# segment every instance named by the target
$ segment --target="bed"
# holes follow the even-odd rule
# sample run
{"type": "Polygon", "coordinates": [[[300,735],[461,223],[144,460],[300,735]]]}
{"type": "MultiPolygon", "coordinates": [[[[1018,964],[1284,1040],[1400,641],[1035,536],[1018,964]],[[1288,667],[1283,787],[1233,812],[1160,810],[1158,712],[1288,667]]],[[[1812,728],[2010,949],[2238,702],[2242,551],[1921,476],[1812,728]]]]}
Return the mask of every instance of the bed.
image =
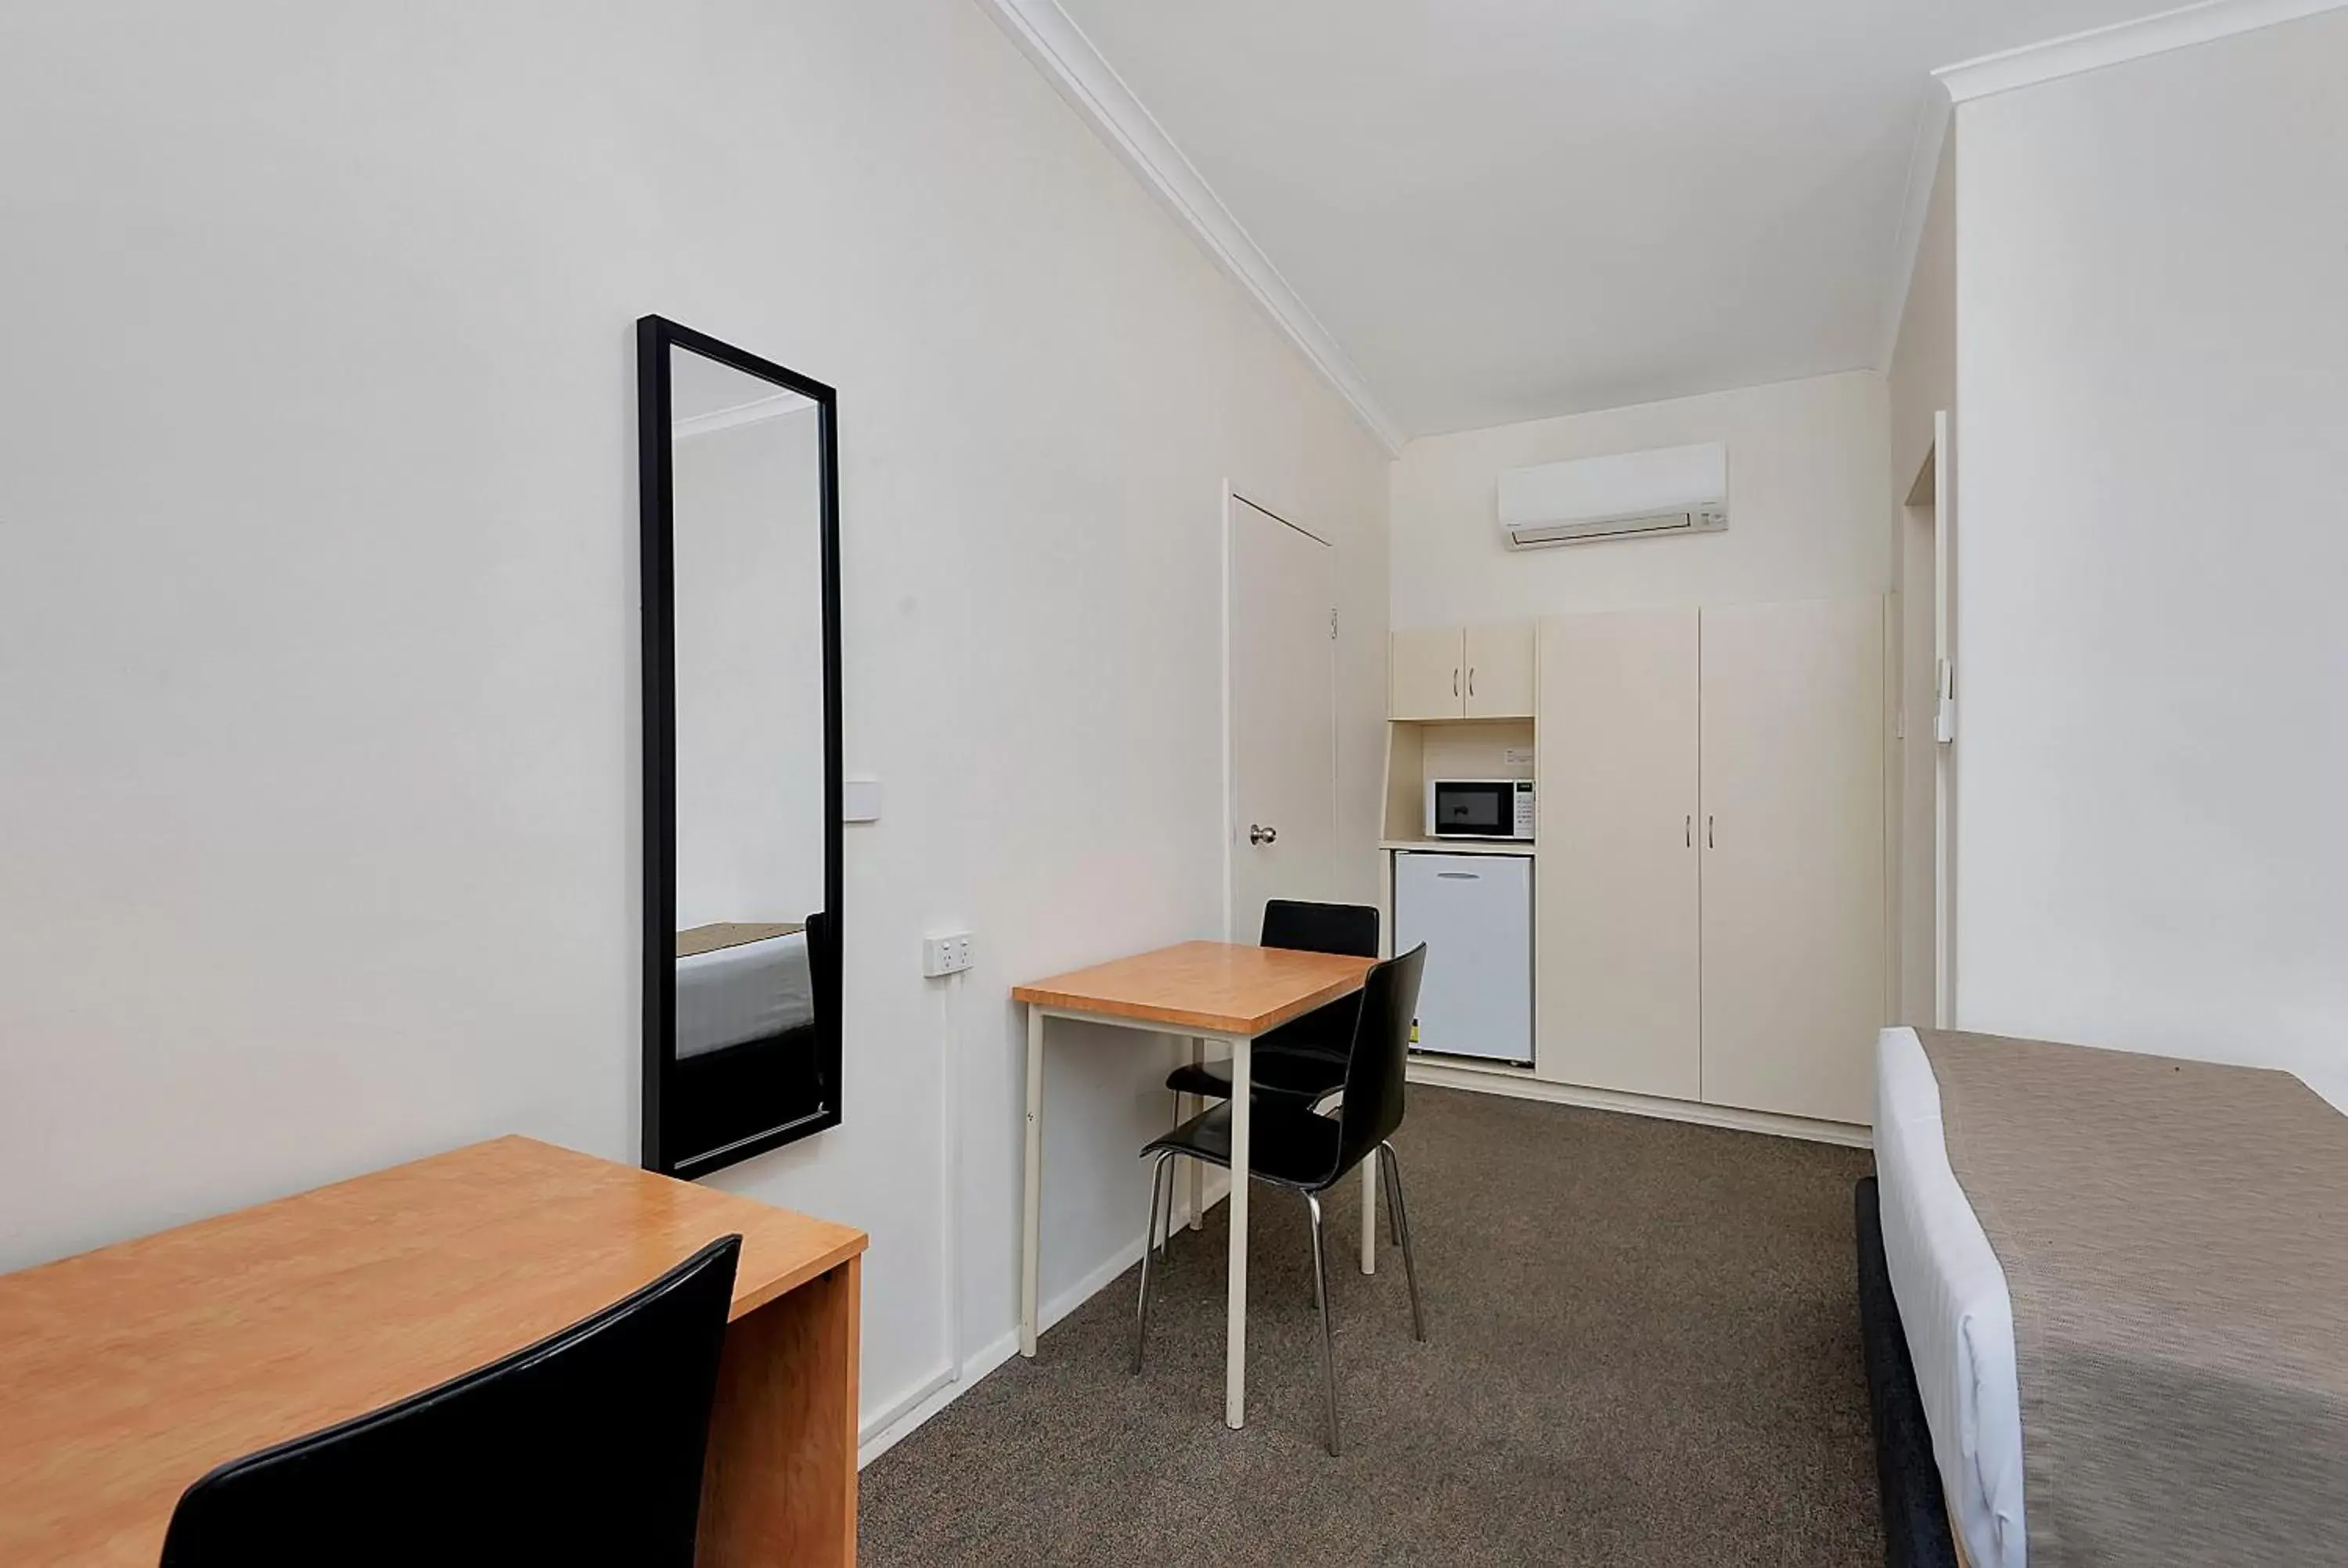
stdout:
{"type": "Polygon", "coordinates": [[[1952,1542],[1972,1568],[2116,1562],[2282,1562],[2330,1560],[2348,1521],[2348,1250],[2338,1218],[2348,1200],[2348,1119],[2287,1074],[2024,1040],[1889,1029],[1879,1039],[1875,1191],[1859,1193],[1860,1277],[1892,1563],[1949,1563],[1952,1542]],[[2000,1256],[2022,1269],[2018,1293],[2000,1256]]]}
{"type": "Polygon", "coordinates": [[[1951,1167],[1942,1133],[1941,1095],[1921,1042],[1912,1029],[1884,1030],[1879,1040],[1875,1135],[1883,1264],[1915,1370],[1915,1385],[1950,1524],[1973,1568],[2022,1568],[2027,1553],[2022,1522],[2022,1444],[2010,1297],[2002,1268],[1951,1167]]]}
{"type": "MultiPolygon", "coordinates": [[[[773,933],[680,954],[675,962],[675,1052],[680,1061],[775,1037],[811,1023],[815,1012],[807,933],[798,927],[737,927],[731,929],[773,933]]],[[[695,934],[681,934],[680,948],[692,945],[683,939],[695,934]]]]}
{"type": "Polygon", "coordinates": [[[810,939],[820,939],[820,916],[808,923],[721,923],[678,933],[675,968],[674,1011],[675,1067],[668,1108],[669,1132],[685,1147],[717,1148],[819,1109],[827,1085],[807,1067],[819,1047],[816,972],[810,939]]]}

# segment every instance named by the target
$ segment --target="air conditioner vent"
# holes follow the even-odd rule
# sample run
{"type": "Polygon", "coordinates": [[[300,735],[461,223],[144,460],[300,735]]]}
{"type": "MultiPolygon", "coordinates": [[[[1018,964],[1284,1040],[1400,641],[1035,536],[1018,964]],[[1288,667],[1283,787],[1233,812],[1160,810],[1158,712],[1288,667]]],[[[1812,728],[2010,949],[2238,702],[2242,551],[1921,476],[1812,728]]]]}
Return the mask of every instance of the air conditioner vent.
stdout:
{"type": "Polygon", "coordinates": [[[1716,443],[1583,459],[1503,472],[1498,485],[1499,519],[1510,548],[1527,548],[1612,538],[1659,537],[1723,531],[1728,523],[1726,447],[1716,443]]]}

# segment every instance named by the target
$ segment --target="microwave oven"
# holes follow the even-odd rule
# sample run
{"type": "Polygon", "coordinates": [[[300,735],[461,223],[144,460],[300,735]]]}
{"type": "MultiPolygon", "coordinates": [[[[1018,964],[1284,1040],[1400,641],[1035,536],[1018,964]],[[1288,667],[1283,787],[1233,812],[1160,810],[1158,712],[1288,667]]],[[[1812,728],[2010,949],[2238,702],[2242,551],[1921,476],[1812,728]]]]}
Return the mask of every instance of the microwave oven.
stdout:
{"type": "Polygon", "coordinates": [[[1426,832],[1428,838],[1476,838],[1530,841],[1534,835],[1534,782],[1522,779],[1430,780],[1426,785],[1426,832]]]}

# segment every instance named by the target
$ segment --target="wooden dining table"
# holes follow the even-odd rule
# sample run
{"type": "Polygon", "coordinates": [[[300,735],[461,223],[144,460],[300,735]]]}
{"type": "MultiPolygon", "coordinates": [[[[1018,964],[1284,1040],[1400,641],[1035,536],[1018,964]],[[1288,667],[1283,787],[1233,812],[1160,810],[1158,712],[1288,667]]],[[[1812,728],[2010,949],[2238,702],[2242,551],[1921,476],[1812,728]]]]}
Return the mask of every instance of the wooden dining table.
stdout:
{"type": "MultiPolygon", "coordinates": [[[[1064,1019],[1189,1039],[1194,1061],[1216,1043],[1229,1048],[1232,1082],[1227,1296],[1226,1423],[1234,1430],[1244,1426],[1247,1245],[1252,1040],[1274,1028],[1360,989],[1375,959],[1210,941],[1190,941],[1014,987],[1012,998],[1027,1008],[1024,1199],[1022,1233],[1020,1351],[1032,1358],[1037,1352],[1045,1020],[1064,1019]]],[[[1203,1186],[1194,1163],[1190,1220],[1198,1224],[1203,1186]]]]}

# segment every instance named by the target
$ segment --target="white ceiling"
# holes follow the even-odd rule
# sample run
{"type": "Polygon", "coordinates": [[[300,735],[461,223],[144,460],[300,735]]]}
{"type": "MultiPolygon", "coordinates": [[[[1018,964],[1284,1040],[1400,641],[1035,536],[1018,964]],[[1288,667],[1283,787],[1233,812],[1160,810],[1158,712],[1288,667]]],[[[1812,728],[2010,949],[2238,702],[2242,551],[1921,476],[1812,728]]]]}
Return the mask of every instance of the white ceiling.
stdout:
{"type": "Polygon", "coordinates": [[[2172,0],[1803,0],[1798,6],[1717,0],[1059,0],[1060,5],[1354,364],[1406,435],[1436,433],[1880,364],[1913,149],[1937,67],[2151,14],[2172,0]]]}

